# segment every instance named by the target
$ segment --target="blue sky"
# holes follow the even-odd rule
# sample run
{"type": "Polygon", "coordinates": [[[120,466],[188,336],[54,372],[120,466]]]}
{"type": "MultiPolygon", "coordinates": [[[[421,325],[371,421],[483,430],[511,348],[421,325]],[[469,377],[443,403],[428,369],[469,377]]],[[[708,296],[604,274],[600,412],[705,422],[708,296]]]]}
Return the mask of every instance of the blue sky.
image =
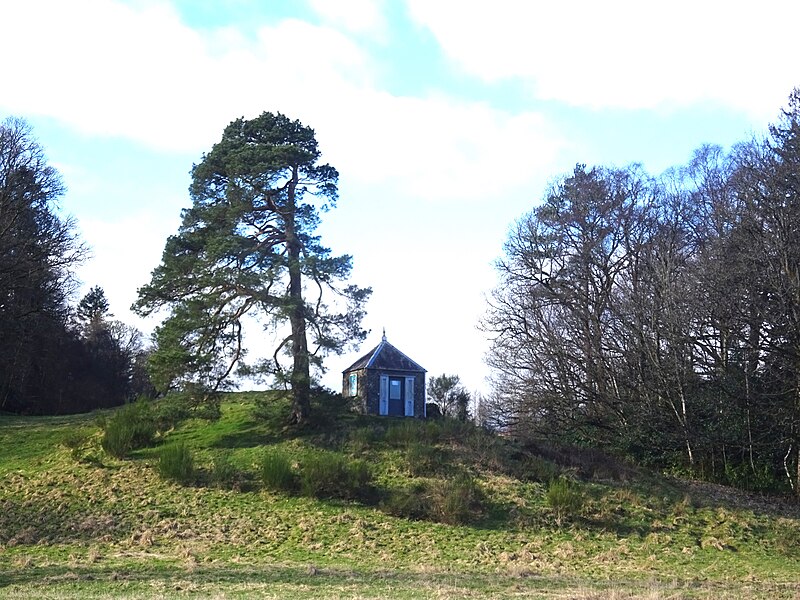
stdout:
{"type": "MultiPolygon", "coordinates": [[[[188,206],[189,171],[233,119],[277,110],[314,128],[325,160],[341,171],[339,207],[325,216],[319,233],[334,252],[354,255],[354,282],[374,287],[366,324],[373,331],[362,351],[377,343],[385,326],[389,340],[433,373],[458,373],[470,389],[486,391],[483,357],[489,345],[476,326],[495,281],[493,267],[512,222],[541,201],[549,181],[580,163],[620,166],[639,161],[652,175],[685,162],[703,142],[728,146],[765,130],[800,79],[795,27],[800,17],[800,2],[765,0],[758,3],[676,0],[668,3],[631,1],[541,3],[524,1],[350,0],[261,1],[249,0],[30,0],[0,2],[1,116],[25,117],[69,188],[61,207],[75,218],[94,255],[77,273],[86,287],[104,286],[116,317],[151,332],[154,322],[137,320],[127,309],[159,260],[166,237],[177,230],[181,208],[188,206]]],[[[340,371],[358,356],[330,359],[325,384],[338,388],[340,371]]],[[[265,336],[252,328],[248,335],[256,352],[266,345],[265,336]]]]}

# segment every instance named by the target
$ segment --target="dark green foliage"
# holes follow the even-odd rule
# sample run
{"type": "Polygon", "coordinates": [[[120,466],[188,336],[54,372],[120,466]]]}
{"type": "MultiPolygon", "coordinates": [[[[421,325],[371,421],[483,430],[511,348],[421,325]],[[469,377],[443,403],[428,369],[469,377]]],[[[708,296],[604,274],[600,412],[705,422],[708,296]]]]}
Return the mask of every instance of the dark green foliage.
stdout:
{"type": "Polygon", "coordinates": [[[800,524],[797,520],[781,519],[777,521],[774,532],[775,536],[775,544],[778,550],[783,554],[787,556],[796,556],[800,555],[800,524]]]}
{"type": "MultiPolygon", "coordinates": [[[[469,407],[471,396],[460,382],[459,376],[443,374],[439,376],[430,377],[427,384],[427,395],[438,407],[439,415],[456,419],[463,422],[469,419],[469,407]]],[[[434,412],[434,417],[438,416],[434,412]]]]}
{"type": "Polygon", "coordinates": [[[154,409],[154,421],[157,431],[166,432],[173,428],[191,416],[191,412],[190,408],[183,397],[178,394],[170,394],[156,402],[154,409]]]}
{"type": "Polygon", "coordinates": [[[411,519],[426,520],[454,525],[471,523],[480,519],[485,511],[485,497],[476,480],[471,475],[461,474],[451,479],[414,482],[406,486],[389,490],[381,502],[381,509],[390,514],[411,519]]]}
{"type": "MultiPolygon", "coordinates": [[[[122,404],[128,396],[129,375],[124,362],[117,359],[121,353],[119,340],[111,334],[91,341],[75,324],[68,301],[76,289],[72,271],[86,258],[86,249],[78,238],[74,220],[64,216],[57,203],[65,190],[58,172],[47,164],[43,150],[33,137],[31,129],[23,120],[9,118],[0,123],[0,410],[31,414],[59,414],[80,412],[122,404]]],[[[103,313],[102,302],[93,304],[94,315],[103,313]]]]}
{"type": "Polygon", "coordinates": [[[91,437],[90,433],[84,429],[71,429],[62,439],[62,443],[70,452],[73,459],[80,461],[83,457],[83,452],[91,437]]]}
{"type": "Polygon", "coordinates": [[[109,317],[114,316],[109,314],[110,305],[105,295],[103,288],[99,286],[94,286],[90,290],[80,301],[76,309],[76,316],[78,320],[82,325],[84,329],[91,329],[95,327],[99,327],[109,317]]]}
{"type": "Polygon", "coordinates": [[[151,408],[145,401],[140,400],[134,403],[128,404],[119,409],[105,424],[101,445],[107,453],[118,458],[127,457],[131,451],[149,446],[153,443],[156,433],[156,426],[151,408]]]}
{"type": "Polygon", "coordinates": [[[302,459],[300,475],[300,491],[305,495],[320,498],[332,498],[350,500],[369,500],[373,495],[374,491],[371,485],[372,479],[372,473],[367,463],[360,460],[350,460],[338,454],[319,451],[302,459]]]}
{"type": "Polygon", "coordinates": [[[589,479],[624,481],[632,477],[635,469],[623,460],[597,448],[584,448],[565,444],[561,445],[529,442],[525,447],[535,456],[541,457],[561,467],[572,469],[582,478],[589,479]]]}
{"type": "Polygon", "coordinates": [[[551,461],[535,455],[531,455],[524,457],[519,466],[517,474],[521,479],[543,483],[548,483],[560,476],[561,470],[556,464],[551,461]]]}
{"type": "Polygon", "coordinates": [[[292,463],[289,457],[285,452],[273,449],[269,449],[262,457],[260,464],[260,473],[262,482],[266,488],[275,491],[290,492],[296,490],[298,483],[298,478],[297,474],[293,468],[292,463]]]}
{"type": "Polygon", "coordinates": [[[160,450],[157,468],[159,474],[163,479],[170,480],[183,484],[188,484],[194,482],[195,478],[195,470],[193,454],[187,445],[183,443],[176,443],[165,446],[160,450]]]}
{"type": "Polygon", "coordinates": [[[189,383],[211,395],[227,388],[236,370],[245,375],[273,376],[282,384],[289,384],[293,395],[292,420],[299,425],[309,417],[311,389],[310,367],[321,365],[322,357],[363,341],[366,333],[360,326],[370,289],[344,284],[352,270],[351,256],[333,256],[316,235],[320,211],[336,205],[338,172],[328,164],[318,164],[321,155],[313,130],[280,114],[266,112],[251,120],[238,119],[225,128],[221,139],[192,171],[191,207],[183,211],[181,229],[167,240],[160,265],[154,270],[151,282],[140,289],[135,309],[144,316],[165,307],[171,314],[156,330],[157,347],[148,363],[157,390],[185,389],[189,383]],[[244,365],[243,320],[246,315],[258,315],[268,322],[289,327],[288,337],[282,335],[273,359],[244,365]],[[338,298],[335,307],[324,300],[330,294],[338,298]],[[319,294],[309,302],[303,297],[314,290],[319,294]],[[288,354],[291,364],[281,364],[280,358],[288,354]]]}
{"type": "Polygon", "coordinates": [[[586,498],[577,484],[565,478],[561,477],[551,481],[548,486],[545,498],[548,505],[553,512],[557,524],[561,525],[565,519],[571,519],[579,516],[586,498]]]}

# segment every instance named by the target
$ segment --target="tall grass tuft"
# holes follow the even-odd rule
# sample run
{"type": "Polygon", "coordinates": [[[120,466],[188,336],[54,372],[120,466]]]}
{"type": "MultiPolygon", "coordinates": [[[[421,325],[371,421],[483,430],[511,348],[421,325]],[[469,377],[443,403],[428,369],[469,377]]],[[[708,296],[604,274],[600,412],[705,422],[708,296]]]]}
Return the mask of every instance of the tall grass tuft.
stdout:
{"type": "Polygon", "coordinates": [[[287,492],[294,491],[297,486],[297,477],[292,467],[291,461],[286,453],[275,449],[271,449],[264,454],[261,460],[260,468],[261,478],[263,483],[266,488],[274,491],[282,491],[287,492]]]}
{"type": "Polygon", "coordinates": [[[127,457],[131,451],[151,445],[155,437],[156,428],[149,405],[143,399],[134,403],[128,404],[119,409],[116,414],[105,422],[103,436],[101,443],[104,450],[109,454],[118,458],[127,457]]]}
{"type": "Polygon", "coordinates": [[[442,482],[435,488],[432,500],[432,505],[436,519],[440,522],[448,524],[465,524],[475,521],[483,512],[483,495],[481,490],[474,478],[468,475],[460,475],[453,479],[442,482]]]}
{"type": "Polygon", "coordinates": [[[561,470],[554,462],[535,455],[524,457],[519,467],[518,471],[521,479],[543,483],[549,483],[558,478],[561,474],[561,470]]]}
{"type": "Polygon", "coordinates": [[[575,483],[563,478],[559,478],[551,481],[546,492],[546,502],[553,512],[557,525],[560,526],[568,518],[574,518],[580,515],[584,504],[585,499],[583,493],[575,483]]]}
{"type": "Polygon", "coordinates": [[[184,484],[193,483],[195,476],[194,459],[191,450],[183,443],[178,443],[163,447],[159,454],[158,470],[159,474],[163,479],[175,481],[184,484]]]}
{"type": "Polygon", "coordinates": [[[303,461],[300,476],[300,488],[304,495],[320,498],[334,498],[352,500],[365,500],[371,497],[373,490],[371,485],[372,479],[372,474],[367,464],[360,460],[349,460],[340,455],[331,453],[319,453],[308,457],[303,461]]]}
{"type": "Polygon", "coordinates": [[[397,446],[406,445],[413,443],[425,443],[434,444],[438,442],[441,436],[443,426],[438,422],[430,421],[426,422],[415,419],[410,419],[406,418],[389,426],[385,434],[384,439],[388,444],[397,446]]]}

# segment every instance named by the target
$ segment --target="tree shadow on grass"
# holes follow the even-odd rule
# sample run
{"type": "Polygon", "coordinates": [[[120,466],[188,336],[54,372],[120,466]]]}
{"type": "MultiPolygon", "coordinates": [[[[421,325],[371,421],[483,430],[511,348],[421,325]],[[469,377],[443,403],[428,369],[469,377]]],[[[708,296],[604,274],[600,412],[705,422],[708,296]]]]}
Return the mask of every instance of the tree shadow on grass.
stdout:
{"type": "Polygon", "coordinates": [[[228,433],[221,436],[212,444],[212,448],[231,449],[250,448],[260,446],[271,445],[287,439],[283,436],[280,436],[270,431],[266,431],[264,427],[257,423],[253,423],[233,433],[228,433]]]}

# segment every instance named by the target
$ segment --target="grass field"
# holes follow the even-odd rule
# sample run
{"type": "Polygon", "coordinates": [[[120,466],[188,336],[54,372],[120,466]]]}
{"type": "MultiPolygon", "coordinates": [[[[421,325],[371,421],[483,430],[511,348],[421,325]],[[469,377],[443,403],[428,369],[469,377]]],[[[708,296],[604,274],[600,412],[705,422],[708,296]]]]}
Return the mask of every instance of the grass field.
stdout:
{"type": "Polygon", "coordinates": [[[800,521],[796,505],[711,485],[664,479],[594,454],[524,448],[473,428],[451,423],[426,424],[351,415],[334,406],[317,407],[316,424],[300,432],[283,427],[285,406],[278,398],[256,410],[259,393],[228,395],[218,421],[191,420],[158,438],[156,447],[139,450],[123,461],[103,453],[97,415],[39,418],[0,416],[0,598],[502,598],[615,599],[636,598],[800,598],[800,521]],[[294,470],[322,455],[366,463],[372,475],[369,493],[355,500],[321,499],[300,492],[269,491],[259,474],[266,453],[278,450],[290,458],[294,470]],[[198,469],[189,486],[160,479],[156,467],[161,447],[178,442],[191,449],[198,469]],[[469,507],[452,503],[447,482],[472,481],[475,494],[469,507]],[[568,482],[576,504],[557,504],[551,481],[568,482]],[[424,499],[423,514],[407,508],[417,489],[424,499]]]}

